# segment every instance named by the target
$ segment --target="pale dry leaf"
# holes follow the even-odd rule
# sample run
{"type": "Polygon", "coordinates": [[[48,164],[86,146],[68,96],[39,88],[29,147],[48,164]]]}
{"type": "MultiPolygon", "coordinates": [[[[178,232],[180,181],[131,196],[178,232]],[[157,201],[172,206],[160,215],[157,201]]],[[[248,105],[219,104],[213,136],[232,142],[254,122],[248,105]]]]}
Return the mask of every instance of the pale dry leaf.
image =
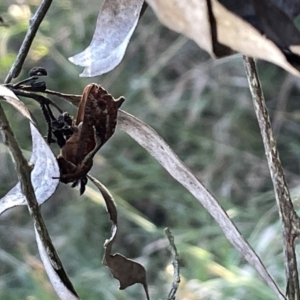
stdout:
{"type": "Polygon", "coordinates": [[[200,0],[192,0],[187,2],[178,0],[147,0],[148,3],[152,8],[161,22],[166,26],[173,30],[182,34],[192,39],[194,39],[197,44],[213,56],[214,56],[213,49],[211,34],[211,29],[207,6],[206,1],[200,0]]]}
{"type": "Polygon", "coordinates": [[[96,28],[90,46],[82,52],[68,59],[75,64],[86,68],[84,70],[80,75],[82,77],[91,77],[103,74],[108,72],[115,68],[121,61],[125,53],[129,41],[138,22],[141,9],[144,1],[142,0],[106,0],[101,8],[97,21],[96,28]]]}
{"type": "Polygon", "coordinates": [[[243,238],[234,224],[223,209],[212,195],[182,162],[172,150],[156,132],[149,126],[131,115],[120,110],[118,116],[118,128],[126,132],[151,154],[170,174],[174,178],[190,192],[204,207],[213,217],[223,231],[226,237],[231,243],[256,270],[262,278],[273,290],[281,300],[285,299],[285,298],[268,272],[255,252],[247,242],[243,238]]]}
{"type": "MultiPolygon", "coordinates": [[[[153,9],[162,23],[171,29],[185,35],[193,40],[213,57],[221,57],[229,54],[233,52],[239,52],[247,56],[267,60],[284,68],[291,73],[299,76],[298,64],[292,65],[279,47],[249,23],[226,8],[216,0],[192,0],[185,2],[178,0],[146,0],[153,9]]],[[[289,49],[292,51],[298,45],[290,45],[289,49]]]]}
{"type": "MultiPolygon", "coordinates": [[[[59,179],[53,179],[53,177],[59,178],[60,173],[56,158],[43,137],[39,132],[33,123],[34,121],[30,113],[24,104],[19,100],[15,94],[3,86],[0,86],[0,94],[5,100],[16,108],[21,113],[30,120],[30,127],[32,138],[32,152],[30,162],[34,167],[31,173],[31,179],[32,183],[38,203],[41,204],[45,202],[55,191],[59,183],[59,179]]],[[[0,199],[0,215],[8,209],[20,205],[27,205],[26,197],[22,193],[20,183],[19,183],[9,191],[5,196],[0,199]]]]}
{"type": "Polygon", "coordinates": [[[34,124],[36,124],[34,118],[23,102],[19,100],[17,96],[9,89],[2,85],[0,85],[0,97],[3,97],[5,101],[14,107],[24,116],[28,119],[34,124]]]}
{"type": "MultiPolygon", "coordinates": [[[[40,236],[35,227],[35,234],[38,247],[39,253],[47,274],[55,291],[61,300],[79,300],[78,296],[74,294],[74,293],[69,286],[68,288],[53,266],[53,262],[51,263],[48,253],[47,248],[40,238],[40,236]]],[[[60,268],[60,265],[56,267],[60,268]]]]}

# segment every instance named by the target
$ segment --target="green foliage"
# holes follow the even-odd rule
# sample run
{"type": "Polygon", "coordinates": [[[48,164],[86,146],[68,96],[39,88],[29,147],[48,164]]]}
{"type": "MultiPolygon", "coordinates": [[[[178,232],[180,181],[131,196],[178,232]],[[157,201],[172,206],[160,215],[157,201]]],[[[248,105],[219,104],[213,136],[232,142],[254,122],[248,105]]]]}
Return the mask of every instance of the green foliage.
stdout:
{"type": "MultiPolygon", "coordinates": [[[[132,39],[123,62],[113,71],[98,78],[84,79],[78,77],[80,69],[68,62],[67,58],[83,50],[90,42],[95,24],[98,1],[89,1],[89,5],[81,1],[64,1],[54,2],[37,36],[20,77],[25,78],[32,66],[42,66],[48,70],[47,85],[52,90],[79,94],[87,83],[98,82],[116,97],[123,95],[127,98],[122,108],[154,127],[178,155],[217,198],[233,220],[245,238],[249,240],[276,281],[284,288],[284,271],[281,232],[271,181],[240,55],[213,61],[193,43],[161,26],[150,8],[143,16],[132,39]]],[[[172,282],[171,260],[163,230],[167,226],[171,228],[180,256],[182,282],[178,294],[178,299],[274,299],[274,295],[262,282],[256,273],[238,254],[209,215],[189,193],[167,174],[154,159],[124,133],[118,131],[96,157],[92,174],[106,185],[115,197],[119,212],[120,231],[115,246],[117,251],[142,263],[147,268],[150,293],[154,299],[165,299],[172,282]]],[[[110,221],[99,196],[89,188],[85,197],[79,197],[78,191],[62,184],[57,192],[43,207],[44,216],[55,245],[77,291],[83,299],[141,299],[143,292],[140,286],[134,286],[125,291],[119,291],[117,283],[102,264],[103,244],[110,232],[110,221]]],[[[25,207],[6,212],[0,220],[0,299],[56,299],[39,262],[30,218],[25,207]]],[[[298,80],[277,67],[260,61],[259,70],[276,134],[281,157],[288,181],[297,203],[300,164],[299,119],[300,106],[298,80]]],[[[36,9],[36,1],[30,1],[22,6],[6,0],[0,4],[1,15],[11,26],[0,28],[0,79],[4,80],[27,29],[26,13],[36,9]],[[17,15],[16,8],[22,8],[17,15]]],[[[0,191],[2,196],[16,181],[11,160],[4,147],[0,147],[0,191]]],[[[28,126],[14,110],[6,106],[10,122],[25,151],[31,150],[28,126]]],[[[25,100],[45,134],[46,128],[39,106],[32,101],[25,100]]],[[[76,109],[58,99],[64,109],[74,114],[76,109]]]]}

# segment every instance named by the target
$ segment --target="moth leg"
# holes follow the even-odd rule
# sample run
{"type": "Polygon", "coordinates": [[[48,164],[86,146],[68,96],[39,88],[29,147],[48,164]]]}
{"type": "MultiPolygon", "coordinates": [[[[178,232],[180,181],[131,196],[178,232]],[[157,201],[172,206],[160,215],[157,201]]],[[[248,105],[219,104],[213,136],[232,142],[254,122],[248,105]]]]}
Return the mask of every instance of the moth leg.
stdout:
{"type": "Polygon", "coordinates": [[[54,143],[57,141],[52,138],[52,125],[53,118],[55,119],[51,110],[49,106],[49,105],[46,104],[41,102],[40,104],[41,106],[42,112],[45,118],[47,125],[47,141],[49,144],[54,143]]]}
{"type": "MultiPolygon", "coordinates": [[[[81,164],[77,167],[72,163],[66,160],[62,157],[58,157],[58,161],[61,172],[60,181],[64,183],[79,182],[81,178],[86,177],[86,175],[90,170],[92,167],[92,160],[91,162],[90,160],[88,164],[81,164]]],[[[74,183],[73,183],[75,188],[76,184],[74,183]]]]}
{"type": "Polygon", "coordinates": [[[81,178],[74,181],[71,186],[73,188],[77,186],[78,186],[79,183],[80,186],[79,190],[80,192],[80,197],[85,191],[85,187],[88,181],[87,177],[85,176],[81,177],[81,178]]]}
{"type": "Polygon", "coordinates": [[[81,177],[80,180],[80,195],[81,195],[85,192],[85,188],[88,181],[87,177],[85,176],[83,177],[81,177]]]}
{"type": "Polygon", "coordinates": [[[75,188],[78,184],[80,180],[78,179],[79,180],[75,180],[71,185],[72,188],[75,188]]]}
{"type": "Polygon", "coordinates": [[[66,141],[61,131],[57,130],[53,130],[55,131],[52,131],[55,137],[56,137],[56,141],[55,141],[61,149],[64,145],[65,145],[66,141]]]}

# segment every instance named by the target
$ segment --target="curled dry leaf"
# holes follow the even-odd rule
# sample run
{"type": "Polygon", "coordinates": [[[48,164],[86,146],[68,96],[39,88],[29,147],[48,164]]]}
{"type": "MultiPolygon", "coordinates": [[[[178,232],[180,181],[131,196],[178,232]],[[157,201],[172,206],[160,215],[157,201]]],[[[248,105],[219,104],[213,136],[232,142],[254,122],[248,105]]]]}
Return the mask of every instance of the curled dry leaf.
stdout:
{"type": "Polygon", "coordinates": [[[118,128],[126,132],[151,154],[169,173],[174,178],[188,190],[204,207],[211,215],[219,225],[226,237],[231,243],[256,270],[267,284],[270,286],[277,295],[279,299],[284,300],[285,298],[255,252],[247,242],[243,238],[234,224],[223,209],[212,195],[183,163],[159,135],[150,127],[136,118],[120,110],[118,117],[118,128]]]}
{"type": "Polygon", "coordinates": [[[96,179],[88,174],[88,177],[96,186],[102,194],[106,204],[107,210],[109,212],[110,218],[113,224],[111,232],[111,237],[106,241],[104,245],[105,251],[103,262],[109,269],[114,277],[120,282],[120,289],[125,289],[130,286],[136,283],[141,283],[143,286],[148,300],[150,299],[148,289],[146,278],[146,271],[142,265],[118,253],[116,254],[111,254],[113,245],[117,232],[118,227],[117,222],[117,210],[112,196],[106,188],[96,179]]]}
{"type": "Polygon", "coordinates": [[[58,160],[61,172],[60,181],[65,183],[81,181],[82,185],[81,193],[84,193],[84,186],[86,182],[86,176],[93,164],[93,157],[98,151],[114,133],[117,121],[117,115],[119,107],[121,106],[125,99],[122,97],[115,99],[104,89],[100,86],[94,83],[88,85],[84,90],[79,105],[75,123],[71,124],[73,133],[62,148],[58,160]]]}
{"type": "Polygon", "coordinates": [[[117,210],[114,199],[110,193],[102,183],[97,180],[97,179],[90,175],[87,175],[87,176],[94,184],[99,190],[101,193],[105,202],[106,207],[110,217],[111,222],[115,225],[117,224],[117,210]]]}
{"type": "Polygon", "coordinates": [[[115,68],[121,61],[123,57],[132,34],[136,27],[144,0],[106,0],[101,8],[97,21],[95,32],[90,46],[81,53],[69,58],[70,61],[75,64],[86,68],[84,70],[80,75],[82,77],[91,77],[103,74],[108,72],[115,68]]]}
{"type": "MultiPolygon", "coordinates": [[[[259,2],[258,7],[263,4],[268,7],[267,11],[262,11],[252,7],[252,11],[256,20],[245,15],[244,19],[237,14],[240,12],[246,13],[240,7],[240,1],[228,0],[219,1],[215,0],[193,0],[186,2],[178,0],[146,0],[153,9],[162,23],[173,30],[183,34],[192,39],[202,48],[208,52],[213,57],[220,57],[231,54],[235,52],[239,52],[245,55],[266,60],[276,64],[284,68],[288,71],[299,76],[300,64],[300,53],[299,32],[297,31],[289,18],[294,13],[300,10],[296,7],[287,15],[276,6],[269,1],[264,0],[259,2]],[[286,28],[290,28],[294,34],[288,36],[286,33],[286,28]],[[254,24],[259,21],[259,25],[255,27],[254,24]],[[223,5],[219,2],[224,2],[227,8],[223,5]]],[[[254,5],[249,2],[257,3],[257,1],[246,1],[248,5],[254,5]]]]}
{"type": "MultiPolygon", "coordinates": [[[[55,191],[58,185],[59,181],[58,179],[52,179],[59,176],[59,168],[56,159],[48,145],[35,126],[34,120],[27,108],[16,96],[13,92],[3,86],[0,86],[0,94],[6,101],[12,105],[23,115],[30,120],[30,127],[32,138],[32,152],[30,162],[34,167],[31,173],[31,179],[32,183],[38,203],[41,204],[45,202],[55,191]]],[[[6,210],[15,206],[27,204],[26,198],[22,193],[20,183],[18,183],[15,187],[10,190],[4,197],[0,199],[0,215],[6,210]]]]}
{"type": "Polygon", "coordinates": [[[111,254],[112,245],[114,241],[114,236],[109,240],[105,243],[105,254],[103,262],[110,270],[112,274],[120,283],[120,290],[125,289],[130,286],[137,283],[141,283],[143,286],[148,300],[149,298],[146,276],[146,271],[142,265],[118,253],[116,254],[111,254]]]}

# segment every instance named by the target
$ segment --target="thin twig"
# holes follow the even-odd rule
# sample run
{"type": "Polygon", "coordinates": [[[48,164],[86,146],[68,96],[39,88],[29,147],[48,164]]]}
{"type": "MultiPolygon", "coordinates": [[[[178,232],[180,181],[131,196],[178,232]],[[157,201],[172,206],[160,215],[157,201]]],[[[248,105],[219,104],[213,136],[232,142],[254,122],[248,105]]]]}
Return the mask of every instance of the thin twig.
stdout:
{"type": "Polygon", "coordinates": [[[6,116],[1,104],[0,105],[0,128],[4,136],[4,140],[10,151],[13,157],[22,191],[27,200],[29,212],[33,219],[35,227],[44,245],[47,245],[47,252],[52,265],[66,286],[76,295],[76,293],[68,277],[63,268],[60,260],[53,245],[46,227],[43,220],[40,210],[31,181],[31,176],[30,176],[32,168],[24,157],[21,150],[19,145],[14,135],[6,116]]]}
{"type": "Polygon", "coordinates": [[[22,191],[26,198],[28,202],[29,211],[33,215],[39,215],[39,206],[36,199],[33,187],[31,181],[31,176],[30,176],[32,169],[29,165],[27,161],[24,157],[17,141],[11,128],[6,116],[1,104],[0,105],[0,127],[4,136],[4,140],[12,155],[14,160],[19,180],[21,184],[22,191]]]}
{"type": "Polygon", "coordinates": [[[39,104],[51,105],[56,108],[59,113],[63,113],[63,110],[53,101],[49,98],[43,96],[39,94],[37,94],[19,89],[10,88],[16,95],[24,97],[29,98],[36,100],[39,104]]]}
{"type": "Polygon", "coordinates": [[[63,99],[69,102],[75,106],[78,106],[81,99],[82,95],[68,94],[66,94],[50,90],[46,89],[45,91],[42,91],[47,94],[54,95],[63,99]]]}
{"type": "Polygon", "coordinates": [[[29,27],[25,37],[17,55],[16,59],[9,72],[6,78],[4,83],[9,83],[12,79],[17,77],[18,76],[20,72],[24,62],[28,54],[31,45],[33,41],[37,31],[49,8],[52,2],[52,0],[44,0],[41,4],[37,10],[35,14],[30,21],[29,27]]]}
{"type": "Polygon", "coordinates": [[[287,280],[287,285],[286,292],[288,299],[299,300],[299,283],[294,241],[297,236],[299,236],[300,224],[300,220],[294,209],[289,190],[287,185],[273,133],[270,120],[262,90],[256,68],[254,58],[244,57],[244,63],[256,115],[259,124],[269,168],[273,183],[276,199],[283,228],[283,237],[285,257],[285,268],[287,280]]]}
{"type": "MultiPolygon", "coordinates": [[[[42,242],[45,246],[47,250],[47,254],[54,269],[67,288],[76,295],[76,293],[64,269],[53,245],[46,227],[44,223],[31,181],[31,174],[32,168],[24,157],[17,141],[11,128],[8,120],[1,104],[0,105],[0,128],[3,134],[5,143],[9,149],[13,157],[15,164],[19,181],[21,185],[22,192],[26,198],[30,214],[32,217],[34,222],[34,226],[37,231],[42,242]]],[[[5,80],[5,84],[10,83],[11,79],[18,76],[29,51],[31,45],[38,29],[48,10],[53,0],[43,0],[30,22],[29,27],[16,59],[9,72],[5,80]]]]}
{"type": "Polygon", "coordinates": [[[175,296],[180,282],[180,274],[179,259],[179,255],[178,255],[176,246],[174,242],[174,237],[169,229],[170,228],[165,228],[165,234],[166,234],[169,241],[170,249],[172,256],[172,264],[174,268],[173,279],[173,281],[171,289],[168,296],[167,300],[175,300],[175,296]]]}

